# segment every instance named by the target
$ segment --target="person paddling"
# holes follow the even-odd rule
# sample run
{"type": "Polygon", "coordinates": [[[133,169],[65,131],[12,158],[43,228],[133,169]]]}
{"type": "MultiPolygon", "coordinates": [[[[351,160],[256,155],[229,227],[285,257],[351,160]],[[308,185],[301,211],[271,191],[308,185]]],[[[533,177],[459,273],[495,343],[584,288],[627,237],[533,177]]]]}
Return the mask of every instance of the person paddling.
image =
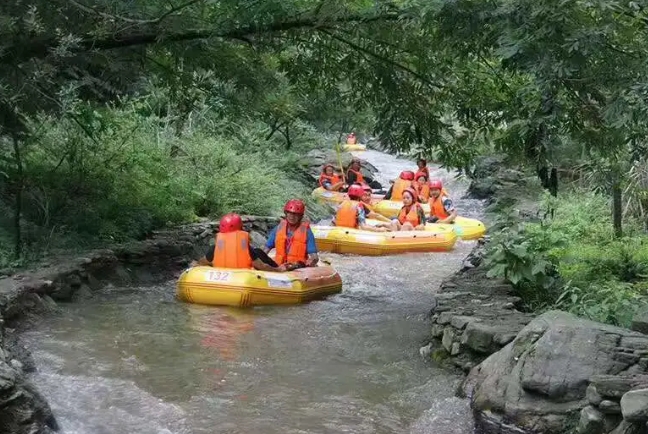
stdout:
{"type": "Polygon", "coordinates": [[[344,201],[340,206],[335,217],[335,226],[352,228],[375,232],[384,232],[389,229],[382,227],[375,227],[371,226],[366,223],[366,207],[361,201],[362,196],[365,194],[363,187],[357,184],[355,184],[350,186],[348,192],[349,199],[344,201]]]}
{"type": "Polygon", "coordinates": [[[430,208],[430,217],[427,222],[436,223],[453,223],[458,215],[452,200],[448,196],[440,180],[432,180],[430,183],[430,198],[429,202],[430,208]]]}
{"type": "Polygon", "coordinates": [[[325,189],[329,191],[341,191],[344,187],[344,181],[339,175],[335,174],[335,170],[334,166],[330,164],[326,164],[323,168],[322,172],[319,179],[319,185],[325,189]]]}

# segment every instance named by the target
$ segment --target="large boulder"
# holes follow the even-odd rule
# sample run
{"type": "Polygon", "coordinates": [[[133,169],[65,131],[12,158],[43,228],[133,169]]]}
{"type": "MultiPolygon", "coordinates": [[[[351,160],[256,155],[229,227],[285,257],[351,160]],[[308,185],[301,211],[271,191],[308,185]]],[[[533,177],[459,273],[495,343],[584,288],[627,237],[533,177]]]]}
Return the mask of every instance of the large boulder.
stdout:
{"type": "MultiPolygon", "coordinates": [[[[641,381],[636,379],[624,381],[617,393],[606,391],[605,385],[620,382],[611,380],[608,376],[638,375],[645,371],[639,363],[640,359],[648,350],[648,336],[625,329],[583,319],[561,311],[550,311],[536,318],[523,328],[514,340],[498,352],[492,355],[471,371],[464,384],[464,393],[470,397],[477,423],[485,434],[517,432],[550,432],[554,434],[571,433],[577,424],[602,427],[603,421],[600,412],[589,409],[581,413],[596,392],[595,401],[601,404],[599,395],[606,399],[618,398],[641,381]],[[587,391],[593,378],[597,391],[587,391]]],[[[612,411],[616,406],[610,402],[608,410],[612,411]]]]}

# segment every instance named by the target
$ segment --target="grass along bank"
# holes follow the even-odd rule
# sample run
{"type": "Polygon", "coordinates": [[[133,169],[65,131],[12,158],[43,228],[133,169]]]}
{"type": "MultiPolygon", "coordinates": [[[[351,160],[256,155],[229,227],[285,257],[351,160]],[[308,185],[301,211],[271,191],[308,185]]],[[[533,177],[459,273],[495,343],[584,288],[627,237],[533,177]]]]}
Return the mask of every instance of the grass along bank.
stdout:
{"type": "Polygon", "coordinates": [[[617,325],[628,326],[634,313],[648,302],[648,237],[638,219],[626,218],[624,222],[624,236],[616,239],[610,219],[610,198],[588,189],[573,187],[555,197],[545,194],[539,198],[540,211],[535,219],[522,219],[508,207],[500,211],[498,220],[491,230],[492,240],[488,244],[485,260],[489,277],[500,277],[509,281],[523,300],[527,309],[538,313],[551,309],[561,309],[590,319],[617,325]]]}
{"type": "Polygon", "coordinates": [[[331,140],[309,124],[297,123],[293,127],[289,146],[280,134],[270,135],[266,124],[253,120],[218,117],[209,110],[192,112],[179,131],[177,118],[167,113],[161,115],[153,106],[153,97],[145,96],[121,104],[119,108],[98,108],[76,101],[59,116],[45,115],[30,120],[31,136],[20,148],[20,164],[13,164],[17,158],[9,142],[5,143],[0,178],[0,268],[25,264],[60,251],[90,248],[144,237],[159,227],[194,221],[200,217],[216,217],[230,211],[259,215],[279,215],[285,201],[293,196],[306,199],[310,214],[320,214],[324,209],[309,200],[312,186],[298,166],[299,157],[315,147],[331,147],[331,140]]]}

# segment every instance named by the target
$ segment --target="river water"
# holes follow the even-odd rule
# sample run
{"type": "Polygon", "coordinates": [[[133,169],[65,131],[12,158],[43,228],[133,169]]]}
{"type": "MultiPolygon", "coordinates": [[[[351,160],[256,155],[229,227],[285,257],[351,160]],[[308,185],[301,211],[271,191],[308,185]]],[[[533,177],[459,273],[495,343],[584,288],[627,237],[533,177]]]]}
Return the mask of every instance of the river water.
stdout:
{"type": "MultiPolygon", "coordinates": [[[[434,292],[442,279],[457,270],[474,243],[459,241],[452,252],[370,258],[324,254],[343,276],[344,292],[321,301],[294,307],[274,307],[240,310],[189,305],[174,300],[174,282],[148,287],[108,287],[82,302],[60,305],[60,310],[23,334],[25,344],[33,353],[39,371],[32,378],[50,403],[65,434],[213,434],[300,434],[354,433],[472,434],[471,416],[466,402],[453,396],[461,378],[423,359],[418,351],[430,332],[426,319],[434,292]]],[[[374,151],[360,153],[380,170],[379,181],[395,178],[401,170],[414,168],[413,162],[374,151]]],[[[467,184],[443,170],[431,168],[432,176],[442,178],[453,196],[461,198],[467,184]]],[[[458,200],[461,215],[480,218],[482,209],[478,201],[458,200]]]]}

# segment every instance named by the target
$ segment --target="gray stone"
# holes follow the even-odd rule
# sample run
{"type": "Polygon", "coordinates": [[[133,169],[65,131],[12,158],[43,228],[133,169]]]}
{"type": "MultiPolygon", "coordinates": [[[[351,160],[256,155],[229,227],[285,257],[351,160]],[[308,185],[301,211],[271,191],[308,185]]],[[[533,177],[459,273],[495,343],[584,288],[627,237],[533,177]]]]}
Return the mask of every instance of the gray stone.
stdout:
{"type": "Polygon", "coordinates": [[[450,323],[452,319],[453,315],[451,312],[441,312],[438,319],[437,320],[437,324],[445,325],[450,323]]]}
{"type": "Polygon", "coordinates": [[[450,322],[451,326],[457,329],[462,330],[465,328],[468,323],[474,320],[474,318],[469,316],[462,316],[456,315],[458,316],[453,316],[450,322]]]}
{"type": "Polygon", "coordinates": [[[602,400],[599,405],[598,407],[601,412],[605,414],[620,414],[621,412],[621,408],[619,403],[615,401],[606,400],[602,400]]]}
{"type": "Polygon", "coordinates": [[[504,346],[514,340],[516,336],[516,334],[510,333],[497,333],[494,337],[494,341],[496,344],[500,346],[504,346]]]}
{"type": "Polygon", "coordinates": [[[443,334],[442,343],[444,349],[450,353],[452,348],[452,344],[455,336],[455,331],[454,329],[450,327],[446,327],[443,334]]]}
{"type": "Polygon", "coordinates": [[[644,372],[648,371],[648,358],[640,358],[638,365],[644,372]]]}
{"type": "Polygon", "coordinates": [[[642,431],[642,426],[625,420],[622,420],[618,426],[612,431],[608,434],[640,434],[642,431]]]}
{"type": "MultiPolygon", "coordinates": [[[[536,318],[523,328],[513,341],[489,357],[471,371],[464,383],[464,393],[472,398],[472,407],[476,414],[486,411],[496,414],[501,419],[531,432],[565,433],[572,420],[572,415],[587,405],[586,391],[591,381],[599,395],[604,396],[599,385],[605,390],[606,381],[600,382],[602,376],[610,377],[630,366],[613,358],[622,336],[642,336],[628,330],[587,320],[559,311],[550,311],[536,318]]],[[[630,384],[640,381],[635,378],[630,384]]],[[[465,334],[471,329],[468,325],[465,334]]]]}
{"type": "Polygon", "coordinates": [[[431,331],[432,337],[437,338],[442,337],[444,332],[445,327],[442,325],[437,324],[433,324],[431,328],[431,331]]]}
{"type": "Polygon", "coordinates": [[[643,389],[632,390],[624,394],[621,400],[621,407],[623,418],[630,422],[644,422],[648,421],[648,388],[643,389]]]}
{"type": "Polygon", "coordinates": [[[249,232],[250,236],[251,245],[254,247],[258,248],[262,248],[266,243],[267,242],[267,238],[261,233],[257,231],[253,230],[249,232]]]}
{"type": "Polygon", "coordinates": [[[580,419],[578,429],[578,433],[583,434],[602,434],[603,429],[604,425],[603,418],[604,418],[603,414],[591,406],[586,406],[581,410],[580,415],[580,419]]]}
{"type": "Polygon", "coordinates": [[[645,308],[638,311],[634,316],[632,320],[631,327],[632,330],[637,331],[644,334],[648,334],[648,308],[645,308]]]}
{"type": "Polygon", "coordinates": [[[484,353],[488,353],[492,352],[493,343],[493,339],[497,332],[496,328],[487,324],[472,322],[466,328],[462,337],[461,343],[472,349],[474,351],[484,353]]]}
{"type": "Polygon", "coordinates": [[[451,356],[455,356],[459,354],[461,351],[461,346],[459,342],[453,342],[451,347],[450,354],[451,356]]]}
{"type": "Polygon", "coordinates": [[[596,385],[591,384],[587,387],[586,392],[586,398],[591,405],[597,406],[601,403],[603,399],[602,398],[598,393],[596,389],[596,385]]]}
{"type": "Polygon", "coordinates": [[[590,378],[591,383],[595,386],[598,393],[603,397],[619,399],[627,392],[635,388],[639,388],[648,387],[648,375],[595,375],[590,378]]]}

